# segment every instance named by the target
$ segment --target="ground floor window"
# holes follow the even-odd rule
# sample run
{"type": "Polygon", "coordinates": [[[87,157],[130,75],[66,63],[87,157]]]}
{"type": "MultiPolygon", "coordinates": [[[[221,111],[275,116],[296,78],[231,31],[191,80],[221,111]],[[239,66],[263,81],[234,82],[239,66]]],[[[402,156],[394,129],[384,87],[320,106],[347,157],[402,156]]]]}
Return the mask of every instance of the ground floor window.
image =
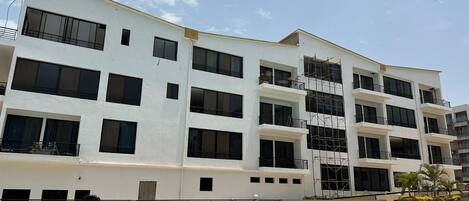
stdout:
{"type": "Polygon", "coordinates": [[[213,187],[213,178],[200,178],[200,191],[212,191],[213,187]]]}
{"type": "Polygon", "coordinates": [[[4,189],[3,192],[2,196],[2,200],[6,200],[23,201],[28,201],[30,196],[30,190],[28,189],[4,189]]]}
{"type": "Polygon", "coordinates": [[[355,167],[354,170],[355,186],[355,190],[358,191],[388,191],[390,190],[389,185],[388,170],[386,169],[371,168],[355,167]]]}
{"type": "Polygon", "coordinates": [[[75,193],[74,199],[76,200],[80,200],[85,197],[89,195],[90,195],[90,190],[76,190],[75,193]]]}
{"type": "Polygon", "coordinates": [[[65,201],[67,200],[67,196],[68,192],[67,190],[43,190],[42,192],[41,201],[65,201]]]}
{"type": "Polygon", "coordinates": [[[339,166],[335,165],[321,164],[321,177],[322,183],[321,181],[321,186],[323,190],[348,190],[350,189],[349,184],[349,173],[348,166],[339,166]]]}

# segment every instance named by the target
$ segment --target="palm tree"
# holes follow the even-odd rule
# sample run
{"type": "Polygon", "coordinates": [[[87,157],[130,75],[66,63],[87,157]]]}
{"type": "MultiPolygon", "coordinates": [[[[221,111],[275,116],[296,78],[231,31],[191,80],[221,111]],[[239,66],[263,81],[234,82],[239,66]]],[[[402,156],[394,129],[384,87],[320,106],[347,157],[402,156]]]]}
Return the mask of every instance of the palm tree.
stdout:
{"type": "MultiPolygon", "coordinates": [[[[409,196],[411,196],[411,192],[414,191],[419,190],[419,187],[421,180],[420,176],[415,172],[411,172],[407,173],[403,173],[398,175],[398,180],[396,181],[400,184],[401,184],[402,191],[400,192],[404,195],[407,189],[408,191],[409,196]]],[[[415,192],[414,195],[415,197],[415,192]]]]}
{"type": "Polygon", "coordinates": [[[440,184],[443,190],[447,191],[449,196],[451,196],[451,194],[454,190],[455,191],[459,189],[456,187],[457,182],[456,181],[452,181],[448,179],[443,179],[445,180],[440,181],[440,184]]]}
{"type": "Polygon", "coordinates": [[[444,176],[448,176],[448,175],[443,169],[440,165],[435,165],[423,164],[420,169],[419,173],[422,177],[422,179],[425,183],[429,185],[433,197],[436,197],[438,188],[440,187],[443,175],[444,176]]]}

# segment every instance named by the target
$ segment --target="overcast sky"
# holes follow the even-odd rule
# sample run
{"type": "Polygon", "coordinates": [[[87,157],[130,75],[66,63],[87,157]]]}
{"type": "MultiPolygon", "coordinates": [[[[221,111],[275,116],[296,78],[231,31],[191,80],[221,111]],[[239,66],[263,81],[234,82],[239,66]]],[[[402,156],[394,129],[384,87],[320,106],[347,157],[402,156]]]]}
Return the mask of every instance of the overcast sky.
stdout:
{"type": "MultiPolygon", "coordinates": [[[[161,17],[172,22],[200,30],[225,34],[266,40],[277,41],[296,29],[300,28],[378,61],[386,64],[429,68],[443,71],[442,80],[444,97],[454,105],[469,103],[469,0],[289,0],[117,0],[128,5],[161,17]]],[[[0,0],[0,26],[4,26],[6,15],[6,9],[10,0],[0,0]]],[[[11,14],[9,26],[16,26],[19,5],[14,5],[11,14]]]]}

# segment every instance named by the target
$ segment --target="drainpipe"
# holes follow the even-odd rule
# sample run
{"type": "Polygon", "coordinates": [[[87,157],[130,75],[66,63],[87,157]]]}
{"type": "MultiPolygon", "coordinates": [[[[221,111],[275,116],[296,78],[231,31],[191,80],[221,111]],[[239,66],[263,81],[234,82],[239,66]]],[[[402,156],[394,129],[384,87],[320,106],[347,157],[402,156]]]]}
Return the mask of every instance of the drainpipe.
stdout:
{"type": "Polygon", "coordinates": [[[188,58],[188,62],[186,76],[187,77],[186,82],[186,92],[185,96],[186,100],[186,106],[185,113],[182,126],[183,125],[185,125],[183,130],[183,147],[181,155],[180,179],[179,195],[179,199],[182,199],[183,195],[184,171],[184,167],[185,153],[187,152],[186,145],[186,136],[188,140],[188,138],[186,133],[188,133],[188,125],[187,121],[190,109],[190,99],[189,101],[190,96],[189,95],[191,91],[190,84],[190,79],[189,79],[191,68],[192,70],[192,53],[194,44],[194,40],[190,39],[190,45],[188,53],[189,57],[188,58]]]}

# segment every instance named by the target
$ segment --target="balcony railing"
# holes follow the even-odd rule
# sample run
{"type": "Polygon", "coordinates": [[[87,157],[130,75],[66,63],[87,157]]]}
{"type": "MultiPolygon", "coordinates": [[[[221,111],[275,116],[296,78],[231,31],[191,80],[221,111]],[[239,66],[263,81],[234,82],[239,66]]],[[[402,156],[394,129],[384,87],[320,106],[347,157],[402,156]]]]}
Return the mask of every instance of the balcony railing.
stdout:
{"type": "Polygon", "coordinates": [[[267,83],[268,84],[273,84],[279,86],[301,90],[305,90],[305,83],[294,80],[282,80],[272,79],[272,77],[261,76],[260,78],[259,76],[259,84],[267,83]]]}
{"type": "Polygon", "coordinates": [[[434,99],[426,100],[428,99],[423,99],[422,102],[423,104],[426,103],[434,104],[446,107],[451,107],[451,105],[449,101],[443,99],[439,99],[433,98],[434,99]]]}
{"type": "Polygon", "coordinates": [[[449,165],[459,165],[460,163],[459,159],[455,158],[434,158],[429,161],[431,165],[432,164],[436,164],[449,165]]]}
{"type": "Polygon", "coordinates": [[[67,143],[57,142],[44,142],[40,141],[36,142],[27,142],[15,140],[3,139],[0,138],[0,152],[22,153],[27,154],[36,154],[49,155],[72,156],[79,156],[79,151],[80,145],[78,144],[67,143]]]}
{"type": "Polygon", "coordinates": [[[102,43],[86,41],[74,38],[65,37],[61,35],[57,35],[44,32],[35,31],[31,30],[27,30],[22,33],[25,35],[37,38],[39,38],[62,43],[74,45],[78,46],[83,47],[100,50],[103,50],[104,44],[102,43]]]}
{"type": "Polygon", "coordinates": [[[6,87],[7,83],[5,82],[0,82],[0,95],[5,95],[6,87]]]}
{"type": "Polygon", "coordinates": [[[387,118],[383,117],[369,117],[360,115],[356,115],[356,123],[359,123],[364,122],[377,124],[384,125],[389,125],[387,118]]]}
{"type": "Polygon", "coordinates": [[[437,129],[429,129],[425,131],[426,134],[433,133],[439,134],[446,135],[456,136],[457,135],[456,132],[450,132],[448,129],[444,128],[439,128],[437,129]]]}
{"type": "Polygon", "coordinates": [[[375,84],[367,86],[362,86],[361,83],[353,82],[354,89],[355,89],[359,88],[373,91],[378,92],[384,93],[384,86],[377,84],[375,84]]]}
{"type": "Polygon", "coordinates": [[[1,39],[14,40],[16,39],[17,31],[16,29],[9,28],[0,26],[0,37],[1,39]]]}
{"type": "Polygon", "coordinates": [[[300,169],[308,169],[308,160],[298,159],[289,158],[273,157],[260,157],[259,160],[259,167],[268,167],[281,168],[300,169]]]}
{"type": "Polygon", "coordinates": [[[282,121],[274,121],[272,120],[274,119],[261,116],[259,118],[259,123],[260,125],[265,124],[275,125],[282,126],[297,128],[307,128],[307,120],[302,119],[288,118],[286,120],[282,121]]]}
{"type": "Polygon", "coordinates": [[[396,160],[396,158],[392,156],[391,152],[383,151],[376,151],[369,153],[363,150],[359,150],[359,158],[375,159],[388,160],[396,160]]]}

